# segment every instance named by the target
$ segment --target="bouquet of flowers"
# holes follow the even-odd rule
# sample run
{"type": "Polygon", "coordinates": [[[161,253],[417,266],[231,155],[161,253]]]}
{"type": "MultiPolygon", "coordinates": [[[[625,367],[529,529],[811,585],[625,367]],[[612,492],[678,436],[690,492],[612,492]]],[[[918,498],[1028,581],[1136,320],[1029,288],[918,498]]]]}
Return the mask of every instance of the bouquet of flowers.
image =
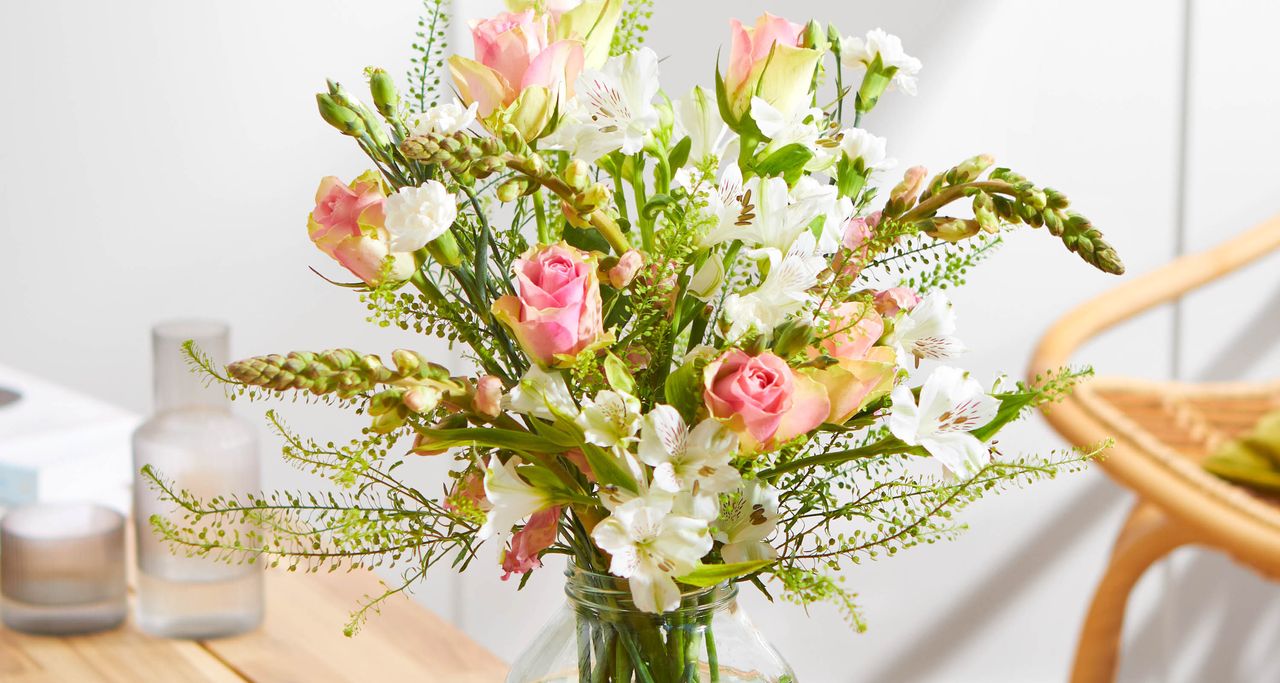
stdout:
{"type": "Polygon", "coordinates": [[[1094,452],[1008,458],[997,453],[995,435],[1030,409],[1055,400],[1089,371],[1067,369],[1029,383],[984,383],[946,362],[963,352],[947,291],[1018,226],[1042,228],[1092,267],[1122,273],[1121,260],[1087,219],[1069,209],[1067,198],[979,155],[932,176],[918,166],[891,180],[885,140],[859,126],[887,91],[914,93],[921,64],[881,29],[851,37],[813,20],[804,25],[766,14],[750,26],[732,20],[726,59],[707,69],[709,84],[674,99],[659,86],[660,56],[642,44],[650,9],[637,0],[512,0],[512,11],[471,24],[475,57],[445,56],[446,2],[427,0],[407,97],[381,68],[367,70],[372,107],[335,82],[316,98],[322,117],[366,152],[373,168],[348,182],[329,176],[321,180],[307,228],[313,244],[352,274],[373,322],[446,338],[470,364],[450,368],[413,350],[394,350],[389,360],[347,349],[253,357],[217,369],[192,347],[192,360],[239,395],[299,394],[368,415],[370,427],[348,445],[322,444],[293,434],[271,413],[287,458],[334,481],[337,492],[257,494],[203,501],[167,484],[161,471],[147,473],[186,516],[151,520],[159,533],[193,553],[303,568],[398,566],[405,579],[356,613],[351,629],[381,600],[400,592],[440,563],[527,578],[551,553],[568,556],[571,576],[587,577],[626,618],[578,625],[573,681],[735,680],[717,651],[711,617],[670,618],[715,589],[744,583],[801,605],[830,600],[861,629],[853,598],[838,578],[847,565],[955,534],[954,512],[985,493],[1078,467],[1094,452]],[[419,457],[450,458],[452,473],[438,494],[397,474],[398,464],[419,457]]]}

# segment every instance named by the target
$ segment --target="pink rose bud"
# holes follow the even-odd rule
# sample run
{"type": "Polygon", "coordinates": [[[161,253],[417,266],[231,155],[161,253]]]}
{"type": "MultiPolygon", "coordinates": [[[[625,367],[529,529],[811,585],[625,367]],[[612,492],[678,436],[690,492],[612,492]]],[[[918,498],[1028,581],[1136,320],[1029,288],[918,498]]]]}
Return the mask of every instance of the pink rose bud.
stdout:
{"type": "Polygon", "coordinates": [[[473,405],[475,412],[486,417],[495,418],[501,413],[501,403],[503,388],[502,382],[496,376],[486,375],[478,381],[473,405]]]}
{"type": "MultiPolygon", "coordinates": [[[[789,55],[780,56],[786,48],[801,48],[805,30],[804,26],[766,12],[757,19],[754,27],[746,27],[737,19],[731,20],[731,42],[728,68],[724,81],[734,116],[741,116],[749,107],[751,97],[757,94],[757,86],[766,67],[774,57],[779,64],[780,70],[789,55]],[[779,55],[774,54],[777,45],[779,55]]],[[[807,78],[801,79],[802,69],[797,69],[794,78],[786,80],[798,82],[804,80],[802,84],[806,91],[809,85],[807,78]]],[[[760,93],[768,100],[772,100],[771,93],[760,93]]],[[[775,103],[784,105],[781,109],[789,111],[785,103],[775,103]]]]}
{"type": "Polygon", "coordinates": [[[564,243],[532,249],[514,263],[517,295],[504,295],[493,304],[494,316],[513,332],[519,344],[529,357],[543,367],[571,364],[575,356],[603,336],[601,298],[595,258],[564,243]]]}
{"type": "Polygon", "coordinates": [[[736,349],[727,352],[704,369],[704,402],[711,415],[723,421],[743,439],[743,448],[749,452],[756,445],[787,441],[818,426],[828,416],[829,404],[825,388],[806,375],[796,374],[781,357],[768,352],[753,356],[741,350],[736,349]]]}
{"type": "Polygon", "coordinates": [[[630,250],[623,254],[616,265],[609,269],[608,278],[611,285],[616,289],[623,289],[630,284],[643,264],[643,256],[638,250],[630,250]]]}
{"type": "Polygon", "coordinates": [[[407,253],[392,254],[389,245],[389,235],[384,225],[383,207],[385,198],[380,181],[375,172],[366,172],[348,186],[335,177],[324,177],[317,191],[315,208],[308,218],[308,235],[318,248],[370,286],[377,286],[385,276],[396,282],[408,279],[415,269],[412,255],[407,253]],[[392,255],[392,262],[388,271],[387,257],[392,255]]]}
{"type": "Polygon", "coordinates": [[[477,104],[479,117],[487,120],[494,112],[515,104],[525,90],[532,87],[545,88],[552,97],[536,97],[527,102],[521,101],[509,118],[527,139],[532,139],[541,131],[560,102],[559,97],[573,97],[573,88],[584,63],[584,44],[576,40],[550,41],[549,16],[537,14],[531,9],[520,13],[502,13],[490,19],[470,21],[475,52],[475,60],[456,55],[449,59],[449,68],[464,104],[477,104]]]}
{"type": "Polygon", "coordinates": [[[900,311],[910,311],[920,302],[921,298],[914,290],[906,287],[896,287],[878,292],[874,298],[874,303],[877,310],[882,316],[890,317],[895,315],[900,311]]]}
{"type": "Polygon", "coordinates": [[[533,513],[523,528],[512,536],[509,549],[504,553],[502,567],[505,572],[501,580],[507,580],[514,574],[523,574],[541,567],[539,554],[553,544],[558,532],[558,525],[561,509],[558,505],[533,513]]]}

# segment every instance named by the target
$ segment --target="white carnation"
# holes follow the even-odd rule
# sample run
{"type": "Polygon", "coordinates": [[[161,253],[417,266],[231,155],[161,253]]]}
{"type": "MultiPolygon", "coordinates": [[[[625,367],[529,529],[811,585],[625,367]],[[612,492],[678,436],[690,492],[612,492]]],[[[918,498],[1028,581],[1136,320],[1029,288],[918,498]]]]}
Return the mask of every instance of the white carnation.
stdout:
{"type": "Polygon", "coordinates": [[[840,148],[844,155],[849,161],[854,162],[861,160],[864,168],[868,170],[883,170],[891,168],[896,165],[896,160],[887,157],[887,142],[886,138],[876,136],[860,128],[849,128],[841,132],[840,148]]]}
{"type": "Polygon", "coordinates": [[[878,54],[884,68],[897,68],[891,83],[910,95],[916,95],[916,76],[923,66],[920,60],[905,53],[900,38],[879,28],[869,31],[864,38],[848,36],[842,41],[841,57],[845,67],[852,70],[869,68],[878,54]]]}
{"type": "Polygon", "coordinates": [[[433,107],[427,111],[416,114],[409,121],[410,134],[419,136],[432,135],[451,135],[465,129],[475,121],[478,104],[474,102],[464,109],[460,103],[455,102],[433,107]]]}
{"type": "Polygon", "coordinates": [[[384,207],[385,215],[385,226],[390,236],[390,247],[393,252],[410,252],[418,250],[439,237],[449,229],[457,217],[457,206],[453,195],[438,181],[430,180],[418,187],[404,187],[386,199],[384,207]]]}

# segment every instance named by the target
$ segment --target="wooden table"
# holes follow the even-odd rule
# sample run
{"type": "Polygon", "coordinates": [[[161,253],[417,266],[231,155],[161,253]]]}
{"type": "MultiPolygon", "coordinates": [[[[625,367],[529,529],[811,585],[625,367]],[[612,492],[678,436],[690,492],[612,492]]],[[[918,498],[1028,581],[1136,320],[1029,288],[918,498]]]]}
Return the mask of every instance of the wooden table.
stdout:
{"type": "Polygon", "coordinates": [[[341,629],[362,595],[380,593],[377,579],[367,572],[306,575],[268,570],[266,577],[266,615],[263,627],[247,635],[207,641],[168,640],[146,636],[129,623],[116,630],[100,634],[62,638],[25,635],[0,627],[0,682],[15,683],[337,683],[499,683],[507,670],[500,660],[439,617],[408,599],[390,599],[355,638],[344,638],[341,629]]]}

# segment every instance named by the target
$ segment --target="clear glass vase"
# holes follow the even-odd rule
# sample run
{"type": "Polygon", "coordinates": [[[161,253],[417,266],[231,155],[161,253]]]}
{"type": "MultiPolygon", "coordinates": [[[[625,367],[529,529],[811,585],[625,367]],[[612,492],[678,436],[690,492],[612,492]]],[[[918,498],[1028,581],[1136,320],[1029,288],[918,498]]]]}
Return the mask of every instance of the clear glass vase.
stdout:
{"type": "Polygon", "coordinates": [[[796,683],[795,675],[777,651],[767,642],[736,601],[737,587],[728,583],[683,593],[680,608],[663,614],[646,613],[635,608],[626,580],[584,570],[571,565],[566,574],[567,603],[545,626],[528,648],[517,658],[506,680],[514,683],[796,683]]]}
{"type": "MultiPolygon", "coordinates": [[[[263,616],[263,576],[261,563],[233,564],[209,557],[192,557],[166,543],[150,526],[150,516],[157,514],[181,522],[173,505],[166,502],[136,473],[148,464],[164,479],[201,499],[255,491],[261,487],[255,429],[233,414],[220,386],[208,386],[204,378],[188,365],[182,346],[189,339],[218,366],[227,361],[230,332],[224,323],[191,320],[161,323],[153,328],[155,414],[136,430],[133,439],[135,473],[134,498],[138,566],[137,605],[138,625],[149,634],[175,638],[212,638],[242,633],[257,627],[263,616]]],[[[234,527],[226,529],[227,536],[248,533],[251,529],[234,527]]]]}

